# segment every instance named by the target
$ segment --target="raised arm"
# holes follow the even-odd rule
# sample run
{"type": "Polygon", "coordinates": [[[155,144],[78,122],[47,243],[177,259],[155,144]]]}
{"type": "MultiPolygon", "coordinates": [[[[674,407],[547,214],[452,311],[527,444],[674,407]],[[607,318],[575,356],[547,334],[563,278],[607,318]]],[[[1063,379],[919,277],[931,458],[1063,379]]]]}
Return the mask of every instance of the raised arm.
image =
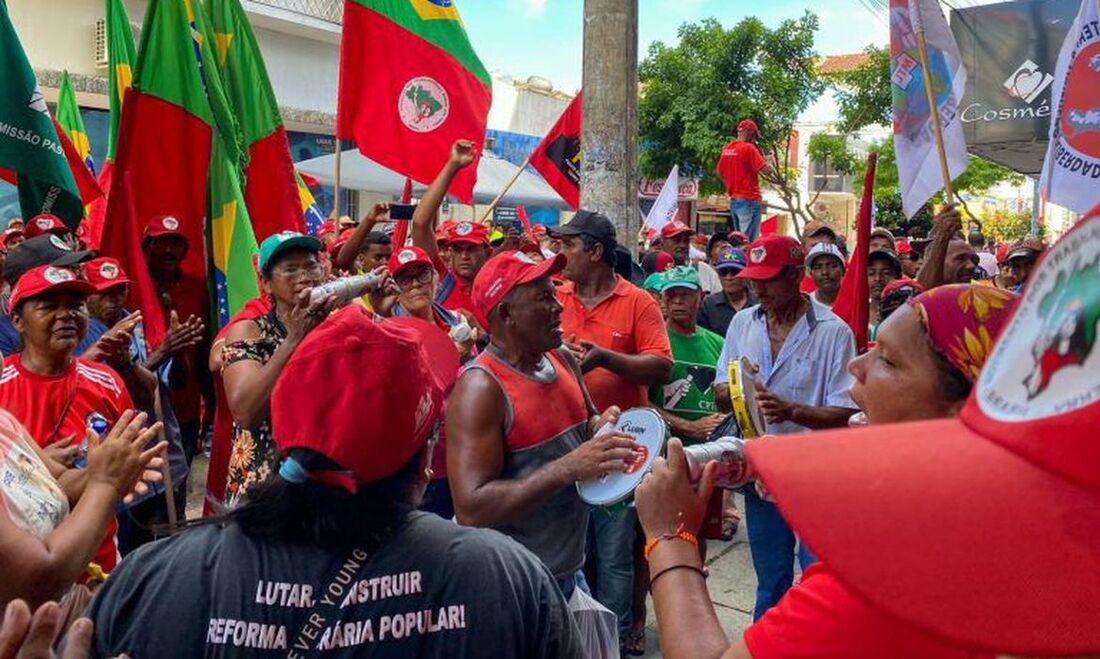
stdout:
{"type": "Polygon", "coordinates": [[[477,146],[471,140],[459,140],[454,143],[448,161],[428,188],[415,209],[412,220],[412,231],[413,245],[422,248],[434,262],[438,257],[439,252],[435,237],[435,225],[439,209],[453,180],[460,170],[472,164],[477,156],[477,146]]]}
{"type": "Polygon", "coordinates": [[[381,203],[374,205],[371,210],[340,249],[336,257],[334,264],[338,270],[345,270],[350,271],[355,262],[356,257],[359,253],[362,245],[368,235],[380,221],[389,211],[389,204],[381,203]]]}
{"type": "Polygon", "coordinates": [[[933,220],[936,227],[936,231],[933,241],[927,248],[923,265],[918,275],[918,281],[926,291],[943,284],[944,280],[946,255],[950,244],[956,233],[961,230],[961,216],[954,204],[949,204],[933,220]]]}

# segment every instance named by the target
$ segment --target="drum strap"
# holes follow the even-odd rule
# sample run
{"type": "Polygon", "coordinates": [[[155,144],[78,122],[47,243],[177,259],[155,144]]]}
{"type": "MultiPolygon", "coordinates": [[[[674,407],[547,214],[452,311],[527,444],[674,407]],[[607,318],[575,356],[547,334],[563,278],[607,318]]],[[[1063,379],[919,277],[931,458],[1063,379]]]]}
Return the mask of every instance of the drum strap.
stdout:
{"type": "Polygon", "coordinates": [[[583,375],[572,354],[568,349],[563,346],[558,349],[558,353],[562,360],[574,375],[583,395],[588,412],[590,417],[595,416],[599,416],[600,412],[592,399],[584,381],[583,375]]]}
{"type": "Polygon", "coordinates": [[[315,590],[315,602],[305,619],[287,653],[288,659],[303,659],[319,655],[321,651],[318,645],[325,629],[340,618],[340,608],[350,588],[361,572],[367,561],[368,553],[364,549],[356,547],[342,560],[336,566],[322,590],[315,590]]]}

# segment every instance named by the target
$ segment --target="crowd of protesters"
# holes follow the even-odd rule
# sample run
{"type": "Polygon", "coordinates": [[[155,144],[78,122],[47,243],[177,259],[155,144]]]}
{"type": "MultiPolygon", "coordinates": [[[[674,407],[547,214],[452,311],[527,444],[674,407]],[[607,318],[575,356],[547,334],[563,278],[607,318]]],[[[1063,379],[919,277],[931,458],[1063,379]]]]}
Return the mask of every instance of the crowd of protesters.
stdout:
{"type": "MultiPolygon", "coordinates": [[[[1100,639],[1085,616],[1097,616],[1096,532],[1054,520],[1072,511],[1090,529],[1098,508],[1095,443],[1066,440],[1064,450],[1037,447],[1046,427],[1068,434],[1097,416],[1096,403],[1067,404],[1014,429],[976,403],[982,370],[1018,306],[1042,320],[1042,346],[1003,358],[1039,362],[1027,381],[1030,402],[1056,386],[1077,402],[1092,380],[1051,383],[1060,369],[1089,360],[1100,310],[1097,237],[1068,245],[1051,268],[1080,263],[1088,283],[1058,272],[1055,283],[1078,296],[1019,300],[1048,246],[1033,237],[995,249],[949,205],[937,215],[929,238],[899,238],[883,227],[872,231],[866,264],[870,349],[859,355],[851,326],[833,312],[852,262],[843,234],[825,221],[808,223],[796,237],[760,234],[760,177],[771,173],[754,144],[756,125],[744,120],[717,165],[732,197],[730,229],[705,236],[675,220],[647,239],[635,264],[606,215],[583,209],[553,229],[511,222],[438,221],[453,178],[476,160],[476,145],[460,139],[395,244],[389,204],[377,204],[360,222],[331,220],[314,236],[285,231],[262,240],[256,267],[262,294],[214,334],[205,287],[180,269],[190,246],[174,217],[148,218],[142,247],[168,331],[159,345],[147,345],[141,312],[129,310],[131,280],[116,260],[82,249],[80,239],[52,215],[11,224],[3,235],[0,404],[0,600],[6,605],[0,649],[41,645],[68,630],[67,656],[356,656],[574,657],[589,648],[574,608],[583,593],[614,615],[619,652],[646,653],[647,594],[651,596],[666,657],[985,657],[998,651],[1071,655],[1100,650],[1100,639]],[[706,539],[731,539],[742,521],[732,492],[713,489],[713,464],[693,483],[683,449],[732,433],[731,361],[747,362],[767,438],[748,441],[750,483],[740,489],[757,588],[750,630],[730,645],[708,596],[706,539]],[[611,431],[623,410],[654,409],[674,436],[627,506],[593,507],[581,500],[575,483],[633,467],[640,449],[632,435],[611,431]],[[211,454],[205,518],[185,519],[191,460],[206,449],[211,454]],[[374,286],[347,306],[312,290],[333,277],[376,274],[374,286]],[[981,551],[1023,535],[1029,571],[981,551]],[[1029,484],[1048,487],[1037,503],[1021,503],[1029,484]],[[1056,575],[1057,553],[1078,567],[1056,575]],[[1027,582],[999,593],[1000,581],[1027,582]]],[[[1074,232],[1100,234],[1100,220],[1089,220],[1074,232]]]]}

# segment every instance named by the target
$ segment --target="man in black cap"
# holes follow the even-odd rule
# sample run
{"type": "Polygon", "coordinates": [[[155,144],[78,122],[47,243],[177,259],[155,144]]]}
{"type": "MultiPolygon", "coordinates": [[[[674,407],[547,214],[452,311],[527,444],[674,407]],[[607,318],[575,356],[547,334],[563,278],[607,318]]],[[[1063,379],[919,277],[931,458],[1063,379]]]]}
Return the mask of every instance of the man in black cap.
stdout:
{"type": "MultiPolygon", "coordinates": [[[[19,278],[26,272],[36,267],[44,265],[71,266],[93,259],[96,253],[89,251],[75,251],[58,236],[51,234],[46,234],[29,239],[12,248],[8,254],[3,269],[3,277],[10,287],[14,287],[19,278]]],[[[0,318],[0,353],[7,355],[19,352],[21,344],[20,337],[12,325],[5,305],[3,314],[0,318]]]]}
{"type": "MultiPolygon", "coordinates": [[[[567,283],[558,288],[557,295],[562,305],[561,324],[564,340],[578,358],[586,386],[597,409],[603,410],[615,405],[622,410],[648,405],[648,386],[666,384],[672,371],[672,352],[664,320],[657,304],[650,295],[617,275],[613,269],[617,244],[615,229],[609,219],[600,213],[580,210],[571,221],[554,232],[562,238],[562,253],[568,259],[563,273],[567,283]]],[[[617,510],[597,509],[589,521],[593,540],[590,544],[589,563],[595,574],[594,592],[597,599],[618,616],[621,640],[626,641],[631,629],[635,518],[633,507],[617,510]]]]}
{"type": "Polygon", "coordinates": [[[869,253],[867,265],[867,273],[870,296],[870,316],[871,330],[870,337],[873,341],[882,318],[881,313],[881,295],[884,288],[902,275],[901,264],[897,256],[892,250],[880,249],[869,253]]]}

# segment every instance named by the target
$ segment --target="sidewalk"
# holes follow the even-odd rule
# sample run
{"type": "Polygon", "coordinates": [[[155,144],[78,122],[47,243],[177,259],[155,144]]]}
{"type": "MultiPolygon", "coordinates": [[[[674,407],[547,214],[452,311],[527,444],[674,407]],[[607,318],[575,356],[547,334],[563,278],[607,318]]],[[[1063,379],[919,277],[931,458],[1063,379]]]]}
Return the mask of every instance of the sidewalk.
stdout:
{"type": "MultiPolygon", "coordinates": [[[[707,564],[709,569],[708,588],[720,622],[727,635],[731,638],[739,637],[752,622],[752,611],[755,599],[756,582],[743,518],[737,532],[731,542],[708,541],[708,557],[707,564]]],[[[655,658],[661,656],[651,599],[647,604],[648,615],[647,628],[647,651],[644,657],[655,658]]],[[[737,494],[737,505],[739,510],[744,511],[743,498],[737,494]]]]}

